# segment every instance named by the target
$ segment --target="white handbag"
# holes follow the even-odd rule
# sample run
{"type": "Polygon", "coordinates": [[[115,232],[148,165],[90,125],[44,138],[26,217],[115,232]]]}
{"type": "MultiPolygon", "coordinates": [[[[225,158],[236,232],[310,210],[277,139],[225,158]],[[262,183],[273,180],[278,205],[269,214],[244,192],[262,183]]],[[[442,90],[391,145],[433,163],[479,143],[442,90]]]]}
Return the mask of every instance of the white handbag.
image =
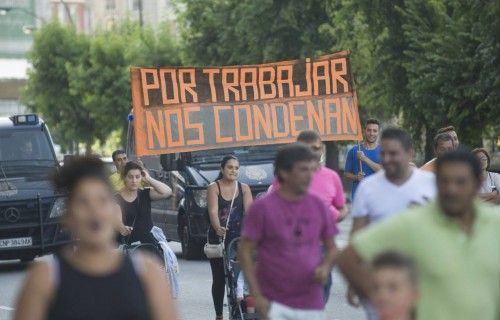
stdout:
{"type": "MultiPolygon", "coordinates": [[[[225,234],[224,236],[219,244],[210,244],[209,241],[209,235],[207,231],[207,242],[204,247],[204,252],[208,259],[222,258],[223,256],[224,250],[225,234]]],[[[234,193],[232,198],[229,212],[225,227],[226,229],[227,230],[233,209],[234,202],[236,195],[238,187],[238,183],[236,180],[235,184],[235,188],[234,193]]]]}

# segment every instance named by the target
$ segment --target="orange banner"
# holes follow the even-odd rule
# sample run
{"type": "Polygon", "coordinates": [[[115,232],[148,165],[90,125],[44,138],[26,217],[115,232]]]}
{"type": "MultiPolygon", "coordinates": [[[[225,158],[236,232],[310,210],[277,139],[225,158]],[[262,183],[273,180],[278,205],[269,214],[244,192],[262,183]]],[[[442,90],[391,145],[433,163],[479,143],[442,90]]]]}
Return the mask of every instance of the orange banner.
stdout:
{"type": "Polygon", "coordinates": [[[318,131],[324,140],[362,140],[355,86],[350,71],[349,52],[344,51],[314,59],[288,61],[258,65],[219,67],[193,67],[131,68],[132,89],[136,150],[138,156],[192,151],[237,146],[285,143],[293,142],[301,130],[310,129],[318,131]]]}

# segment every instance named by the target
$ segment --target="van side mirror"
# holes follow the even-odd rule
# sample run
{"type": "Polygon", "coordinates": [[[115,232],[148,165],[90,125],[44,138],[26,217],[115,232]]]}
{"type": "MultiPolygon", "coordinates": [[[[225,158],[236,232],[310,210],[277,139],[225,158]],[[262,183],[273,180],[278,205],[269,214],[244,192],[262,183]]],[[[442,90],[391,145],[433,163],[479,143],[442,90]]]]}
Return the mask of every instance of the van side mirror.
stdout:
{"type": "Polygon", "coordinates": [[[183,169],[184,167],[184,163],[182,159],[178,158],[176,154],[165,154],[160,156],[160,162],[162,166],[162,168],[166,171],[178,171],[183,169]]]}

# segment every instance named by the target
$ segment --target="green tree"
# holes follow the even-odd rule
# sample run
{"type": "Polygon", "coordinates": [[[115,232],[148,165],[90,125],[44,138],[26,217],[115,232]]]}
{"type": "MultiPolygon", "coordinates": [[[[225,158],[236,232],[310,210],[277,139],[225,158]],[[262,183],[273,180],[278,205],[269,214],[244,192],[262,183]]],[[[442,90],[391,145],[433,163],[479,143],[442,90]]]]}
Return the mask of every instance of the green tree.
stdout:
{"type": "Polygon", "coordinates": [[[103,143],[117,129],[123,143],[126,137],[127,123],[126,118],[131,109],[130,66],[164,66],[180,64],[179,54],[174,40],[167,26],[163,24],[156,32],[149,28],[140,28],[137,23],[127,21],[112,30],[99,32],[94,36],[77,34],[73,28],[66,28],[55,22],[49,23],[35,34],[33,50],[30,54],[30,61],[32,65],[27,85],[23,93],[23,101],[33,111],[41,114],[50,124],[56,140],[64,149],[72,151],[73,146],[83,142],[86,147],[86,153],[91,152],[91,148],[97,140],[103,143]]]}
{"type": "Polygon", "coordinates": [[[33,48],[29,56],[29,60],[32,66],[28,74],[27,84],[22,94],[22,101],[33,111],[41,114],[49,124],[56,140],[65,150],[71,150],[76,143],[81,142],[88,144],[92,142],[92,134],[95,127],[89,116],[89,112],[81,104],[81,93],[69,90],[69,80],[68,65],[77,61],[87,52],[89,43],[83,35],[78,35],[73,28],[66,28],[54,21],[42,27],[40,31],[35,33],[34,38],[33,48]]]}
{"type": "Polygon", "coordinates": [[[471,146],[481,146],[486,127],[497,125],[500,118],[499,96],[500,80],[500,65],[499,61],[500,43],[498,36],[500,5],[496,2],[481,4],[471,1],[443,1],[439,3],[428,2],[416,3],[409,2],[403,13],[405,18],[404,30],[410,46],[404,53],[408,58],[404,66],[407,71],[409,81],[408,86],[413,107],[404,110],[405,122],[416,134],[423,129],[431,132],[449,122],[456,126],[463,142],[471,146]]]}
{"type": "Polygon", "coordinates": [[[360,117],[375,117],[383,120],[390,119],[396,111],[392,106],[385,82],[382,79],[389,76],[384,73],[387,71],[376,54],[387,40],[389,37],[388,31],[384,29],[378,32],[371,31],[370,20],[357,2],[352,0],[336,0],[329,2],[327,9],[330,20],[321,26],[320,31],[331,37],[333,44],[330,51],[338,51],[347,49],[351,51],[351,65],[357,89],[360,110],[364,110],[360,117]]]}
{"type": "Polygon", "coordinates": [[[291,0],[283,1],[261,0],[216,0],[212,1],[194,0],[178,0],[184,7],[180,17],[183,46],[183,59],[186,64],[203,65],[223,65],[260,63],[288,59],[302,58],[308,56],[314,56],[325,52],[332,45],[330,37],[319,31],[319,27],[328,21],[325,1],[315,0],[311,1],[291,0]]]}
{"type": "Polygon", "coordinates": [[[156,33],[150,28],[142,28],[136,23],[127,21],[111,30],[99,32],[95,37],[91,38],[89,54],[79,61],[71,66],[70,88],[72,92],[82,92],[82,103],[86,109],[90,111],[90,117],[96,126],[94,137],[103,143],[115,130],[120,130],[122,143],[125,141],[127,126],[127,114],[131,111],[130,66],[158,66],[179,65],[179,60],[177,50],[169,29],[163,24],[156,33]]]}
{"type": "Polygon", "coordinates": [[[402,118],[404,127],[410,130],[417,142],[426,141],[426,158],[432,156],[432,139],[438,128],[450,124],[456,125],[463,143],[475,146],[481,145],[485,128],[493,128],[498,121],[499,86],[500,78],[499,68],[500,48],[498,38],[500,2],[490,2],[435,0],[385,0],[381,1],[357,0],[333,0],[329,8],[331,20],[323,29],[336,38],[334,49],[349,48],[353,51],[352,62],[358,85],[361,108],[375,108],[387,115],[391,113],[402,118]]]}

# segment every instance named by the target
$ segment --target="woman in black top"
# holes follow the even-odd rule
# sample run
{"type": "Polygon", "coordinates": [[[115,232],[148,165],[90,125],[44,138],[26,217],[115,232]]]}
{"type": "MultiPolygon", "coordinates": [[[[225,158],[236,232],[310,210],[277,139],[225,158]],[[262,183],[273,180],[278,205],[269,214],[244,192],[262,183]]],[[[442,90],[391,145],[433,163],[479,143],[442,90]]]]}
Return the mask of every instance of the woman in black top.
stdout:
{"type": "Polygon", "coordinates": [[[168,198],[172,193],[170,188],[163,183],[152,178],[147,171],[138,162],[130,161],[125,166],[123,172],[123,179],[125,186],[118,195],[118,201],[121,208],[124,224],[132,229],[130,235],[124,238],[128,244],[136,242],[156,244],[156,241],[150,232],[153,226],[151,214],[151,201],[159,200],[168,198]],[[151,188],[140,189],[142,180],[151,186],[151,188]]]}
{"type": "MultiPolygon", "coordinates": [[[[238,182],[239,168],[239,160],[234,156],[230,155],[223,158],[219,176],[215,182],[209,185],[207,193],[208,206],[208,210],[211,226],[208,232],[209,243],[218,243],[220,239],[225,237],[225,243],[226,247],[234,239],[240,236],[243,217],[244,213],[248,209],[252,202],[252,196],[251,191],[248,185],[238,182]],[[233,206],[231,211],[231,202],[233,202],[233,206]]],[[[223,304],[225,288],[225,277],[222,257],[214,259],[210,259],[213,281],[212,286],[212,294],[217,320],[223,319],[223,304]]]]}
{"type": "Polygon", "coordinates": [[[164,272],[155,260],[143,254],[127,256],[115,249],[116,215],[120,214],[104,164],[98,157],[77,157],[62,167],[54,176],[54,182],[57,190],[68,194],[67,211],[64,215],[64,223],[75,241],[75,246],[66,248],[52,260],[34,265],[28,273],[27,279],[18,299],[15,316],[15,320],[83,320],[100,319],[105,320],[140,319],[157,319],[172,320],[177,319],[164,272]]]}

